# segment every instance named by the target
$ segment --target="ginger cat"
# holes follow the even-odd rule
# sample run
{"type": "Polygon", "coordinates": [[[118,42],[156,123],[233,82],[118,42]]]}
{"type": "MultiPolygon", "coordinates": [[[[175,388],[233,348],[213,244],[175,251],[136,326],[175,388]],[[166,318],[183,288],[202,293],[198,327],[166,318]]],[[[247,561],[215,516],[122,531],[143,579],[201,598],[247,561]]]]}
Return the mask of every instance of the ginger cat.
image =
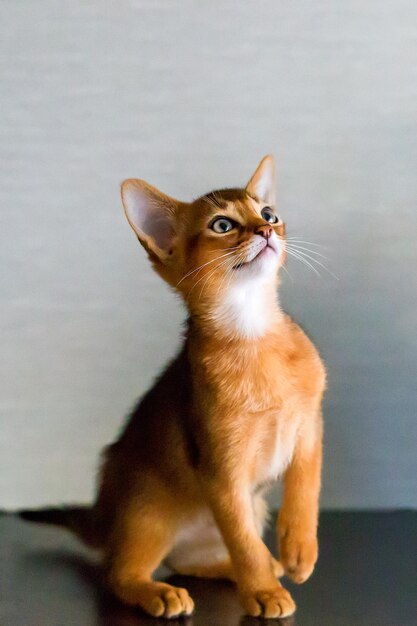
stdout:
{"type": "MultiPolygon", "coordinates": [[[[107,579],[110,588],[123,602],[140,607],[150,615],[169,617],[192,614],[194,604],[187,591],[152,579],[152,574],[163,560],[173,571],[187,575],[234,580],[244,609],[249,616],[284,617],[295,612],[294,600],[277,579],[284,574],[302,584],[313,572],[318,553],[317,528],[320,483],[322,432],[321,399],[325,386],[325,369],[314,346],[301,329],[281,310],[277,299],[278,273],[285,260],[285,227],[275,208],[275,181],[273,157],[265,156],[245,188],[214,191],[190,203],[174,200],[142,180],[128,179],[122,185],[122,200],[128,220],[158,274],[182,296],[189,313],[183,349],[137,406],[119,439],[105,450],[97,501],[92,509],[67,512],[53,510],[43,520],[68,525],[89,543],[103,549],[107,579]],[[263,494],[269,483],[282,475],[285,492],[277,524],[280,563],[273,558],[261,538],[267,510],[263,494]]],[[[25,512],[24,517],[42,521],[40,514],[25,512]]]]}

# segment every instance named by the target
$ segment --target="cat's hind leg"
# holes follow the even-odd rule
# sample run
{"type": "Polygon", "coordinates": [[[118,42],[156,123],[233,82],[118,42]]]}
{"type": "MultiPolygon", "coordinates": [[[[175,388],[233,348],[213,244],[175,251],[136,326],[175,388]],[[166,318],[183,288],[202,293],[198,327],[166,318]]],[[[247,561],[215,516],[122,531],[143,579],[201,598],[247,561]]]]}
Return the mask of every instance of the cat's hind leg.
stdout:
{"type": "Polygon", "coordinates": [[[140,607],[149,614],[156,617],[174,618],[183,615],[189,615],[193,612],[194,604],[186,590],[161,582],[153,581],[152,575],[172,546],[175,536],[178,513],[173,502],[167,504],[166,494],[155,493],[147,500],[141,494],[140,502],[136,501],[130,504],[119,514],[110,537],[107,555],[107,581],[112,592],[124,603],[140,607]]]}

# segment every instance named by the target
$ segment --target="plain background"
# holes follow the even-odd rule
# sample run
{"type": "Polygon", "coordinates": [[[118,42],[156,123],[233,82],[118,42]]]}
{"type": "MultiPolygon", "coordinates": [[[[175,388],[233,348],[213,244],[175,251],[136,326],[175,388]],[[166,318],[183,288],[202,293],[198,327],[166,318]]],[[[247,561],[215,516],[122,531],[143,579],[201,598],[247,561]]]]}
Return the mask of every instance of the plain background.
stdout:
{"type": "Polygon", "coordinates": [[[0,118],[1,392],[0,507],[90,500],[100,448],[115,437],[130,407],[177,348],[184,311],[177,300],[151,270],[122,213],[118,184],[126,177],[142,177],[169,194],[188,200],[216,187],[244,184],[264,153],[275,153],[278,165],[280,210],[288,225],[289,234],[318,244],[334,277],[319,266],[321,278],[297,262],[288,262],[292,281],[284,272],[281,301],[315,340],[328,366],[329,386],[325,402],[326,427],[322,506],[329,508],[417,507],[416,284],[417,244],[417,5],[415,0],[285,1],[166,1],[2,0],[0,7],[1,114],[0,118]]]}

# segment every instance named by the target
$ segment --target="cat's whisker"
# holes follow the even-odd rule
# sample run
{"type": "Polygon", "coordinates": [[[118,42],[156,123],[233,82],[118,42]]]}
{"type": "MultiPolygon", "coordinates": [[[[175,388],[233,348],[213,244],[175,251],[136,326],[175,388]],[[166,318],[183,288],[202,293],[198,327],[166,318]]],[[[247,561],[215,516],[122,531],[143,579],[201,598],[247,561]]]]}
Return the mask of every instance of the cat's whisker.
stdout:
{"type": "MultiPolygon", "coordinates": [[[[244,250],[238,255],[236,259],[232,260],[235,262],[233,264],[229,264],[226,271],[222,286],[226,283],[226,278],[228,278],[227,287],[226,289],[228,290],[230,285],[231,280],[233,276],[234,268],[235,267],[245,260],[247,252],[247,250],[244,250]]],[[[220,289],[218,289],[219,293],[220,289]]]]}
{"type": "MultiPolygon", "coordinates": [[[[231,259],[227,258],[210,270],[208,276],[204,276],[204,275],[198,279],[196,283],[195,282],[188,294],[189,295],[197,285],[198,284],[205,278],[209,278],[218,269],[224,264],[230,260],[233,260],[231,259]]],[[[234,252],[233,252],[226,255],[222,255],[215,260],[219,260],[225,256],[231,257],[230,256],[232,253],[234,256],[234,252]]]]}
{"type": "Polygon", "coordinates": [[[285,236],[281,238],[285,241],[300,243],[304,243],[305,244],[314,246],[319,247],[324,247],[323,245],[313,242],[301,239],[296,237],[291,237],[285,236]]]}
{"type": "Polygon", "coordinates": [[[217,209],[219,208],[216,204],[214,198],[212,197],[205,196],[204,198],[204,202],[209,205],[209,206],[217,209]]]}
{"type": "Polygon", "coordinates": [[[242,262],[244,262],[247,257],[247,251],[243,251],[238,257],[236,260],[237,262],[233,263],[235,264],[229,268],[228,276],[227,289],[228,289],[233,276],[234,268],[242,262]]]}
{"type": "Polygon", "coordinates": [[[200,291],[199,298],[200,299],[201,299],[205,288],[209,282],[212,277],[219,268],[228,264],[229,263],[233,263],[235,259],[227,259],[227,260],[223,262],[213,270],[205,277],[206,279],[203,284],[200,291]]]}
{"type": "Polygon", "coordinates": [[[207,276],[203,276],[199,281],[197,281],[196,285],[202,280],[205,278],[204,282],[200,290],[199,297],[200,300],[207,284],[210,280],[210,279],[215,273],[215,272],[231,260],[227,259],[221,263],[209,272],[207,276]]]}
{"type": "Polygon", "coordinates": [[[215,201],[221,209],[224,208],[224,200],[223,202],[221,198],[219,198],[217,191],[213,191],[212,194],[215,201]]]}
{"type": "MultiPolygon", "coordinates": [[[[235,265],[241,262],[245,256],[247,250],[245,249],[232,258],[227,259],[219,266],[214,269],[218,269],[218,267],[225,266],[225,270],[224,274],[221,278],[219,285],[216,292],[216,298],[222,288],[223,290],[223,285],[225,284],[226,278],[229,278],[229,282],[230,284],[230,279],[233,274],[232,269],[235,265]]],[[[208,276],[201,289],[199,298],[201,299],[203,292],[214,272],[213,270],[208,276]]]]}
{"type": "Polygon", "coordinates": [[[297,253],[293,250],[287,249],[287,253],[297,259],[302,263],[310,268],[317,276],[321,278],[321,275],[316,268],[303,257],[298,253],[297,253]]]}
{"type": "MultiPolygon", "coordinates": [[[[226,278],[229,278],[228,286],[230,284],[230,280],[233,274],[232,268],[237,265],[244,261],[247,255],[248,251],[248,247],[246,245],[245,248],[239,253],[231,258],[227,259],[217,266],[208,274],[204,283],[201,289],[199,297],[201,298],[205,288],[213,275],[220,267],[225,266],[226,268],[224,275],[221,280],[218,288],[216,294],[217,295],[220,290],[220,288],[225,282],[226,278]]],[[[201,280],[205,277],[202,277],[196,284],[201,280]]]]}
{"type": "Polygon", "coordinates": [[[301,257],[307,258],[314,262],[321,267],[333,277],[337,280],[339,280],[339,278],[325,265],[320,261],[312,256],[298,249],[292,248],[288,248],[288,252],[290,249],[294,252],[297,252],[301,257]]]}
{"type": "MultiPolygon", "coordinates": [[[[220,280],[219,284],[216,291],[216,299],[220,293],[224,293],[228,290],[225,287],[226,280],[228,279],[228,283],[227,288],[229,286],[232,274],[232,269],[236,263],[236,259],[231,259],[229,263],[227,264],[223,275],[220,280]]],[[[203,289],[200,294],[201,298],[203,291],[203,289]]]]}
{"type": "Polygon", "coordinates": [[[250,246],[247,246],[235,260],[235,262],[230,270],[229,277],[229,279],[227,287],[229,287],[231,279],[233,275],[234,267],[238,266],[246,261],[248,257],[248,253],[250,250],[250,246]]]}
{"type": "Polygon", "coordinates": [[[211,197],[205,197],[204,200],[216,213],[224,210],[225,206],[212,191],[211,193],[211,197]]]}
{"type": "MultiPolygon", "coordinates": [[[[226,264],[225,262],[223,265],[226,266],[225,272],[221,278],[220,279],[220,283],[218,287],[217,286],[216,297],[224,280],[224,276],[227,274],[228,266],[234,263],[234,259],[228,259],[226,264]]],[[[209,282],[212,275],[209,275],[205,281],[200,291],[200,296],[199,294],[200,301],[203,296],[204,290],[209,282]]]]}
{"type": "Polygon", "coordinates": [[[220,256],[205,263],[184,275],[176,285],[177,288],[187,277],[188,277],[197,272],[201,271],[201,269],[222,258],[230,255],[234,253],[232,252],[239,247],[237,245],[236,247],[227,249],[232,251],[220,256]]]}
{"type": "Polygon", "coordinates": [[[233,248],[227,249],[232,251],[219,256],[199,266],[193,270],[192,270],[183,276],[177,285],[177,286],[184,280],[188,277],[197,272],[198,272],[205,267],[215,262],[224,257],[231,255],[233,252],[237,247],[233,248]]]}
{"type": "Polygon", "coordinates": [[[227,278],[229,278],[228,285],[229,287],[231,277],[233,276],[233,268],[237,265],[242,261],[243,261],[246,255],[246,249],[245,249],[232,258],[227,260],[227,262],[223,264],[225,267],[225,271],[217,290],[216,295],[217,296],[220,290],[223,289],[223,285],[225,284],[227,278]]]}
{"type": "Polygon", "coordinates": [[[290,247],[297,250],[303,250],[327,260],[328,260],[328,257],[314,250],[312,250],[303,246],[299,246],[297,243],[291,242],[287,242],[285,246],[290,247]]]}

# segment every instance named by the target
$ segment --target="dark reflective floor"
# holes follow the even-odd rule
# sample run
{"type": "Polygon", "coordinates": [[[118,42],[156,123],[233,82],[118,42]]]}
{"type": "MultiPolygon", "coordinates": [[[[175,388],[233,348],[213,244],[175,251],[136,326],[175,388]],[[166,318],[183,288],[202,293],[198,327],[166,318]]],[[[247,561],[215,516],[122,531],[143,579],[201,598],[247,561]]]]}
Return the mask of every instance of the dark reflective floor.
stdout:
{"type": "MultiPolygon", "coordinates": [[[[100,571],[94,562],[93,555],[85,550],[65,531],[32,525],[9,515],[0,515],[0,626],[151,626],[172,624],[186,626],[254,626],[277,624],[284,626],[417,626],[417,512],[395,512],[391,513],[323,513],[320,525],[320,560],[312,579],[300,587],[288,584],[299,607],[295,617],[284,620],[265,620],[243,617],[232,584],[171,576],[172,582],[188,588],[196,603],[196,613],[190,618],[170,621],[146,617],[138,611],[124,607],[102,590],[100,583],[100,571]]],[[[275,534],[271,532],[268,541],[272,546],[275,534]]]]}

